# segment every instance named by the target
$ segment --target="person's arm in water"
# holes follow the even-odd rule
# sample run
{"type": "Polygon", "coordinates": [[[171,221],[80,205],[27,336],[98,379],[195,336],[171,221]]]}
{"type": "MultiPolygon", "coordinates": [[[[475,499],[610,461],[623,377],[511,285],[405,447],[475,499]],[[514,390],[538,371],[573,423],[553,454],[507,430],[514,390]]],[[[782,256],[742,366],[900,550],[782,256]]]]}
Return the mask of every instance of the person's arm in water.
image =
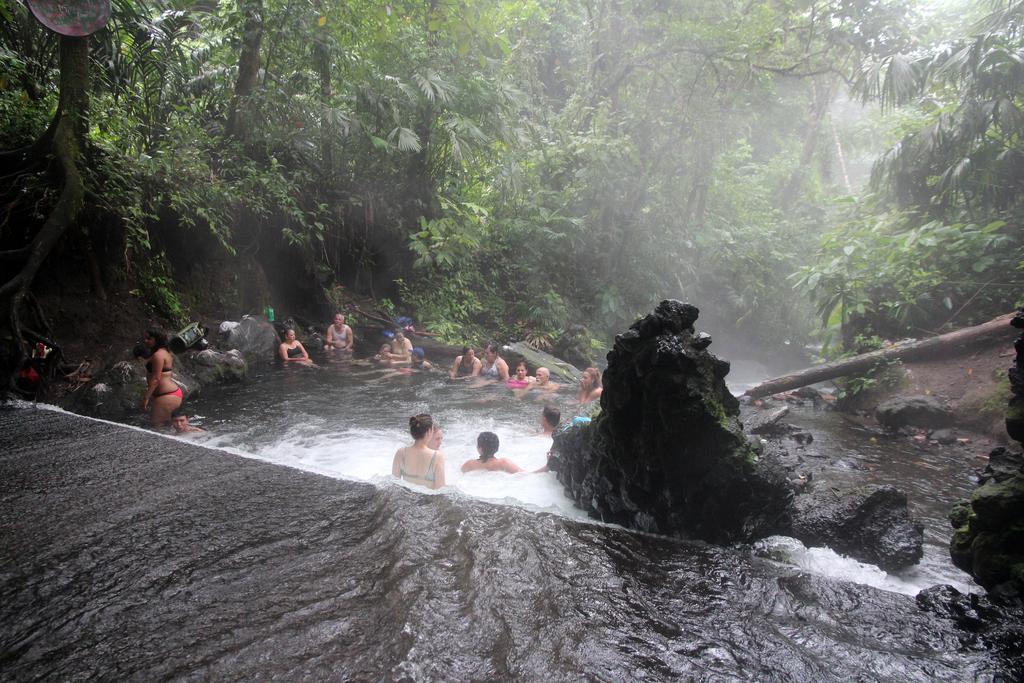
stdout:
{"type": "Polygon", "coordinates": [[[165,362],[162,354],[154,353],[150,359],[151,368],[147,381],[147,390],[143,398],[142,409],[144,411],[148,410],[149,403],[157,388],[161,377],[165,362]]]}
{"type": "Polygon", "coordinates": [[[433,488],[436,489],[443,487],[446,483],[445,478],[445,461],[443,452],[437,451],[436,456],[434,473],[435,471],[435,478],[433,488]]]}
{"type": "Polygon", "coordinates": [[[400,448],[394,454],[392,469],[392,475],[397,478],[401,476],[400,462],[402,450],[404,449],[400,448]]]}
{"type": "Polygon", "coordinates": [[[287,345],[283,342],[279,347],[279,356],[282,360],[286,362],[290,360],[288,356],[287,350],[287,345]]]}
{"type": "Polygon", "coordinates": [[[345,327],[348,333],[347,336],[348,343],[344,350],[352,352],[354,345],[354,333],[351,327],[346,324],[345,327]]]}
{"type": "Polygon", "coordinates": [[[473,368],[469,376],[472,377],[479,377],[482,367],[482,361],[478,358],[474,358],[473,364],[473,368]]]}
{"type": "Polygon", "coordinates": [[[303,352],[301,357],[296,359],[302,361],[309,361],[309,356],[302,343],[297,341],[297,345],[299,349],[303,352]]]}
{"type": "Polygon", "coordinates": [[[507,362],[499,356],[496,360],[497,368],[500,380],[505,381],[509,379],[509,370],[507,362]]]}

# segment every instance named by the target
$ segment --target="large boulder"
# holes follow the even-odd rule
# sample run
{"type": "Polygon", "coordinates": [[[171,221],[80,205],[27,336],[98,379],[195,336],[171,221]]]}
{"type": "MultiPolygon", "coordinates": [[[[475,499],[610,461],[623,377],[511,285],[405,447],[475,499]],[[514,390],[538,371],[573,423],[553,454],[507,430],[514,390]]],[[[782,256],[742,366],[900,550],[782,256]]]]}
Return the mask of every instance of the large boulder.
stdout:
{"type": "Polygon", "coordinates": [[[604,376],[601,410],[590,425],[575,428],[555,438],[553,449],[558,457],[558,477],[573,500],[594,517],[651,532],[723,542],[747,540],[782,531],[789,527],[789,505],[794,492],[785,469],[772,456],[759,454],[744,436],[739,420],[739,405],[724,383],[730,365],[706,351],[711,337],[694,331],[698,308],[678,301],[666,300],[615,340],[604,376]]]}
{"type": "Polygon", "coordinates": [[[234,349],[240,352],[248,364],[253,365],[270,362],[276,359],[278,350],[281,340],[276,330],[272,324],[264,320],[253,317],[244,317],[238,325],[231,328],[223,344],[228,349],[234,349]]]}
{"type": "Polygon", "coordinates": [[[181,369],[193,377],[202,385],[240,381],[246,377],[247,365],[240,351],[233,349],[227,352],[223,352],[212,349],[206,349],[201,351],[193,351],[187,352],[179,357],[181,369]]]}
{"type": "Polygon", "coordinates": [[[829,488],[797,496],[794,500],[792,535],[808,545],[825,545],[840,553],[888,570],[897,570],[917,563],[923,555],[923,525],[909,514],[906,493],[889,486],[868,486],[837,493],[829,488]]]}
{"type": "Polygon", "coordinates": [[[879,423],[889,429],[895,430],[905,426],[927,427],[931,428],[942,427],[950,424],[952,417],[950,409],[934,396],[919,395],[893,398],[879,405],[876,410],[876,417],[879,423]]]}
{"type": "Polygon", "coordinates": [[[989,462],[979,480],[980,485],[973,493],[969,501],[959,503],[950,513],[950,520],[955,530],[950,545],[950,553],[954,564],[971,574],[979,584],[998,595],[1019,600],[1024,599],[1024,454],[998,447],[990,453],[989,462]]]}
{"type": "Polygon", "coordinates": [[[514,369],[516,363],[520,360],[524,360],[533,372],[539,367],[546,367],[550,370],[552,379],[559,382],[574,384],[578,382],[582,373],[577,367],[548,353],[536,349],[526,342],[515,342],[504,347],[503,352],[511,369],[514,369]]]}

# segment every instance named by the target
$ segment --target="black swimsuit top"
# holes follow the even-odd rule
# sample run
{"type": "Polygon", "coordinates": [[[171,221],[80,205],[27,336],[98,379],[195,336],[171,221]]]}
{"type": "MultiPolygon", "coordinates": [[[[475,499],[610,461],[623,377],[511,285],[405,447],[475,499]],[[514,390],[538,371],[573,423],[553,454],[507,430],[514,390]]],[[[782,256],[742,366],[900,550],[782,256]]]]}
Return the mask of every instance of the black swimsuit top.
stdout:
{"type": "MultiPolygon", "coordinates": [[[[153,369],[152,365],[153,361],[149,360],[146,364],[147,372],[151,373],[153,369]]],[[[165,373],[171,373],[173,368],[165,368],[161,371],[165,373]]]]}
{"type": "Polygon", "coordinates": [[[287,349],[287,357],[292,358],[302,357],[303,353],[301,347],[295,346],[297,347],[287,349]]]}

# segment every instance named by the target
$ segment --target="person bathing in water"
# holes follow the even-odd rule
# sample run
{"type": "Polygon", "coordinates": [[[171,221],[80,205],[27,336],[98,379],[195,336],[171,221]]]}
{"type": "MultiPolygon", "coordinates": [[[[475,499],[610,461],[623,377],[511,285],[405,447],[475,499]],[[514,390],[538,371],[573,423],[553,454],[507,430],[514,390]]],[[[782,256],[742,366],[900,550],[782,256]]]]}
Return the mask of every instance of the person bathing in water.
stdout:
{"type": "Polygon", "coordinates": [[[576,398],[577,402],[581,405],[585,405],[599,398],[603,392],[601,371],[595,367],[589,367],[583,373],[580,378],[580,384],[576,398]]]}
{"type": "Polygon", "coordinates": [[[176,433],[205,432],[206,430],[200,427],[189,424],[189,419],[187,415],[183,410],[179,408],[172,413],[171,417],[173,429],[176,433]]]}
{"type": "Polygon", "coordinates": [[[405,481],[432,489],[439,489],[445,485],[444,455],[440,448],[443,433],[439,425],[435,424],[429,414],[423,413],[409,418],[409,430],[414,440],[413,445],[399,448],[393,458],[392,475],[405,481]]]}
{"type": "Polygon", "coordinates": [[[538,367],[535,374],[535,380],[532,384],[531,388],[551,392],[558,391],[561,385],[555,382],[550,379],[550,370],[545,367],[538,367]]]}
{"type": "Polygon", "coordinates": [[[392,363],[405,364],[410,363],[413,349],[411,341],[405,337],[402,331],[396,331],[391,346],[390,359],[392,363]]]}
{"type": "Polygon", "coordinates": [[[561,413],[559,409],[549,405],[545,405],[542,410],[541,417],[541,431],[538,436],[552,437],[555,429],[557,428],[561,420],[561,413]]]}
{"type": "Polygon", "coordinates": [[[279,357],[287,364],[294,362],[306,365],[313,365],[307,352],[301,342],[297,341],[295,330],[290,328],[286,330],[285,341],[280,344],[279,349],[279,357]]]}
{"type": "Polygon", "coordinates": [[[167,347],[167,335],[161,330],[152,327],[145,334],[142,348],[136,348],[136,356],[149,357],[146,364],[147,374],[147,388],[142,401],[142,412],[149,410],[151,425],[156,428],[167,426],[171,421],[171,413],[182,405],[183,392],[181,387],[173,381],[173,357],[167,347]]]}
{"type": "Polygon", "coordinates": [[[334,316],[334,322],[328,326],[326,333],[324,351],[336,351],[346,353],[352,353],[354,342],[354,335],[351,327],[346,324],[346,319],[343,314],[339,313],[334,316]]]}
{"type": "Polygon", "coordinates": [[[449,375],[451,379],[459,379],[475,377],[479,375],[482,366],[480,359],[476,357],[474,347],[466,346],[462,349],[462,354],[456,358],[450,371],[449,375]]]}
{"type": "Polygon", "coordinates": [[[509,369],[506,361],[500,357],[500,349],[496,343],[492,342],[485,346],[484,357],[479,376],[491,379],[495,379],[505,381],[509,380],[509,369]]]}
{"type": "Polygon", "coordinates": [[[520,389],[527,388],[534,379],[528,376],[528,369],[525,361],[519,361],[516,366],[515,375],[507,380],[506,384],[509,388],[516,389],[520,389]]]}
{"type": "Polygon", "coordinates": [[[477,441],[477,447],[479,458],[466,461],[461,467],[461,471],[465,473],[475,471],[497,471],[513,474],[523,471],[516,464],[505,458],[495,457],[500,445],[498,435],[486,431],[479,434],[477,441]]]}

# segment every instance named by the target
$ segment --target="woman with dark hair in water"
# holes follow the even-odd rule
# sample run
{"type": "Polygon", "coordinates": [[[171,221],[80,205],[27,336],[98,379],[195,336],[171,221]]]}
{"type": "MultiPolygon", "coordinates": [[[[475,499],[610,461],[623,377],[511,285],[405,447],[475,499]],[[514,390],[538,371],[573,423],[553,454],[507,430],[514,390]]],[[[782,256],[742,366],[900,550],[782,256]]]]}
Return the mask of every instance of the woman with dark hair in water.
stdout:
{"type": "Polygon", "coordinates": [[[462,355],[458,356],[455,360],[449,374],[451,379],[474,377],[479,375],[481,366],[481,361],[475,355],[475,350],[469,346],[465,346],[462,351],[462,355]]]}
{"type": "Polygon", "coordinates": [[[500,357],[500,348],[496,343],[492,342],[485,347],[484,358],[479,375],[485,377],[505,381],[509,379],[509,369],[506,361],[500,357]]]}
{"type": "Polygon", "coordinates": [[[513,474],[523,471],[520,467],[506,458],[495,457],[500,445],[499,437],[494,433],[485,431],[480,433],[477,440],[477,447],[479,458],[466,461],[461,468],[462,472],[481,471],[498,471],[513,474]]]}
{"type": "Polygon", "coordinates": [[[445,484],[444,453],[439,449],[443,435],[440,426],[434,423],[430,414],[423,413],[409,418],[410,433],[414,440],[413,444],[396,450],[393,461],[392,474],[405,481],[434,489],[442,488],[445,484]]]}
{"type": "Polygon", "coordinates": [[[143,411],[149,410],[152,427],[162,427],[170,424],[172,412],[181,406],[183,399],[183,389],[172,380],[173,357],[167,348],[167,335],[161,330],[152,327],[144,335],[144,345],[148,351],[147,372],[147,387],[142,404],[143,411]]]}
{"type": "Polygon", "coordinates": [[[279,349],[279,356],[286,364],[293,362],[309,365],[311,364],[308,353],[305,349],[301,342],[297,341],[295,329],[286,329],[285,341],[280,344],[279,349]]]}

